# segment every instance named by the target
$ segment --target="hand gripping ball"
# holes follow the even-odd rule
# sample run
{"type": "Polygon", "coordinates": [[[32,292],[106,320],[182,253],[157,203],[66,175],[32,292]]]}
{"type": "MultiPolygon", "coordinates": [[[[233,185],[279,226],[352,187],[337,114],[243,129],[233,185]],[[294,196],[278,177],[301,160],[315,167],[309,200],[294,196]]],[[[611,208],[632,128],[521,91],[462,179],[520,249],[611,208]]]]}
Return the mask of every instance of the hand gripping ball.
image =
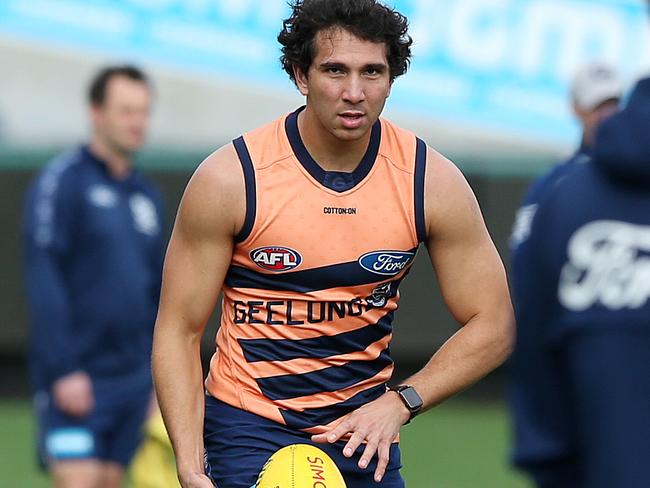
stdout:
{"type": "Polygon", "coordinates": [[[276,451],[265,464],[260,473],[255,488],[346,488],[344,480],[338,468],[332,459],[324,452],[315,446],[304,444],[293,444],[276,451]]]}

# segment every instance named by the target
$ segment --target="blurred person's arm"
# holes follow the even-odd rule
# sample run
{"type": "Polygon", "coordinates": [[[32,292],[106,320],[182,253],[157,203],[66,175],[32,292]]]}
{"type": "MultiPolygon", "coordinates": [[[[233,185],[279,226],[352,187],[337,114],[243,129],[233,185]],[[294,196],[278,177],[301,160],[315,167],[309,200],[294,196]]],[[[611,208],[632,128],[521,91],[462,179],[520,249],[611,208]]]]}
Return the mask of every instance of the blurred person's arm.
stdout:
{"type": "Polygon", "coordinates": [[[213,487],[204,473],[204,460],[203,426],[205,401],[200,350],[201,339],[207,321],[213,310],[231,261],[234,238],[244,223],[245,205],[245,191],[243,173],[233,146],[229,145],[218,151],[201,164],[189,183],[181,203],[165,260],[160,306],[155,328],[153,351],[153,370],[154,382],[163,417],[175,451],[179,478],[183,487],[213,487]]]}
{"type": "Polygon", "coordinates": [[[551,263],[548,254],[557,251],[549,239],[547,223],[549,216],[544,201],[552,196],[552,189],[548,188],[538,198],[539,205],[535,217],[530,224],[526,239],[519,246],[513,256],[511,273],[513,298],[517,324],[517,338],[514,352],[509,363],[510,384],[508,397],[514,424],[515,438],[513,461],[516,466],[528,472],[540,488],[549,487],[557,488],[577,486],[570,432],[571,427],[567,417],[567,397],[557,359],[549,344],[549,331],[554,323],[557,284],[549,273],[551,263]]]}
{"type": "Polygon", "coordinates": [[[92,387],[89,376],[84,372],[74,344],[74,334],[71,328],[70,298],[61,271],[62,261],[72,252],[77,203],[74,182],[69,181],[68,173],[58,174],[49,167],[32,186],[27,196],[24,217],[24,261],[26,288],[32,328],[30,332],[32,346],[31,357],[41,387],[50,388],[55,404],[64,411],[75,416],[84,416],[93,406],[92,387]]]}

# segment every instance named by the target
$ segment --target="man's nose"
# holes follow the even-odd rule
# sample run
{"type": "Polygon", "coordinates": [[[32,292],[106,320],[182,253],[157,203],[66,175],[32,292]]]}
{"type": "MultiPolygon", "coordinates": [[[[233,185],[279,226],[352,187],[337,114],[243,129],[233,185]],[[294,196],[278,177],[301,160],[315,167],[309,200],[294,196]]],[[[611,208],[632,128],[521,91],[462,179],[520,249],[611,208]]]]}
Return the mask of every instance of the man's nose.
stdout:
{"type": "Polygon", "coordinates": [[[357,104],[364,101],[365,97],[364,86],[362,80],[357,76],[351,76],[348,81],[345,87],[343,94],[343,99],[348,102],[353,104],[357,104]]]}

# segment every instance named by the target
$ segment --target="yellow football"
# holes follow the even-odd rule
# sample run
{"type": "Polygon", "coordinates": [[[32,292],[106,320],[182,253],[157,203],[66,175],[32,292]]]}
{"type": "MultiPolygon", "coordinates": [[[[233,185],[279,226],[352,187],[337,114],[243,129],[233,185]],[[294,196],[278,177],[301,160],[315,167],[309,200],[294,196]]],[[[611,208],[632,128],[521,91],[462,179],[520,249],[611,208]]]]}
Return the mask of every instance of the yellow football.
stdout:
{"type": "Polygon", "coordinates": [[[293,444],[276,451],[266,462],[259,475],[255,488],[346,488],[344,480],[338,468],[332,459],[323,451],[315,446],[304,444],[293,444]]]}

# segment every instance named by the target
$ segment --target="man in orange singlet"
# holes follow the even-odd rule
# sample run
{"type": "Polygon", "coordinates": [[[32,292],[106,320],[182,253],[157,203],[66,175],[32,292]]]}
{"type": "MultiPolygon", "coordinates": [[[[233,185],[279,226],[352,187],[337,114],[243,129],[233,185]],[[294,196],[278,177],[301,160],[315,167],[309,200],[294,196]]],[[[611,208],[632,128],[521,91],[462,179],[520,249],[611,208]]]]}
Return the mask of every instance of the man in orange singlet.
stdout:
{"type": "Polygon", "coordinates": [[[198,167],[183,197],[165,263],[162,298],[154,338],[153,371],[161,408],[176,452],[179,478],[184,487],[250,488],[265,460],[278,448],[291,443],[318,443],[337,463],[349,488],[403,487],[398,440],[399,428],[420,412],[435,405],[478,380],[505,360],[513,344],[514,326],[504,268],[485,227],[476,199],[459,169],[412,134],[379,117],[394,80],[408,69],[411,42],[405,17],[375,0],[298,0],[279,37],[284,68],[306,99],[305,106],[241,137],[213,153],[198,167]],[[393,369],[389,348],[400,283],[409,270],[420,241],[427,247],[449,310],[462,327],[435,354],[425,367],[396,388],[387,388],[393,369]],[[223,294],[221,325],[207,380],[202,381],[199,347],[203,330],[221,290],[223,294]]]}

